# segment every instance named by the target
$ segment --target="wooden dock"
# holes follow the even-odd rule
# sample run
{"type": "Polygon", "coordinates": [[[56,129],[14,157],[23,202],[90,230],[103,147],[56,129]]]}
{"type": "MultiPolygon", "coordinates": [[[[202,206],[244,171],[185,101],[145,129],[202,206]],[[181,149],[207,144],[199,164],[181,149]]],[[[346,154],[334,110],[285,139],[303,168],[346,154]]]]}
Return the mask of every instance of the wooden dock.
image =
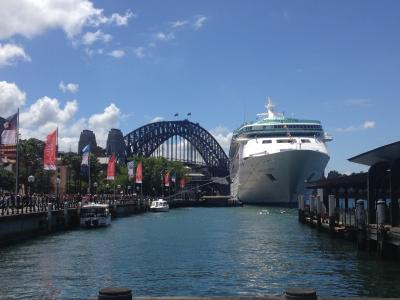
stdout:
{"type": "MultiPolygon", "coordinates": [[[[385,257],[400,258],[400,226],[393,226],[384,222],[369,224],[365,218],[367,214],[366,210],[360,206],[355,209],[341,209],[331,208],[329,214],[323,210],[313,209],[313,205],[303,205],[298,211],[299,217],[299,222],[313,227],[319,230],[327,233],[334,237],[342,238],[354,242],[360,250],[365,250],[377,253],[379,257],[385,257]]],[[[323,207],[322,202],[319,206],[323,207]]],[[[379,216],[376,219],[381,220],[379,216]]]]}

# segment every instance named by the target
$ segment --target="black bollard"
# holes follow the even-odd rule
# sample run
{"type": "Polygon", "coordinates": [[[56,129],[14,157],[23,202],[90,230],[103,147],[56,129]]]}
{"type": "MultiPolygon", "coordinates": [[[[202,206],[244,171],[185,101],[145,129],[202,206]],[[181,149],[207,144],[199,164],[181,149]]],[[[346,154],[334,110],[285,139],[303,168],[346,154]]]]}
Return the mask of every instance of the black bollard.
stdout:
{"type": "Polygon", "coordinates": [[[104,288],[99,291],[98,300],[132,300],[132,290],[128,288],[120,287],[113,287],[109,288],[104,288]]]}
{"type": "Polygon", "coordinates": [[[317,297],[316,292],[314,289],[310,288],[290,288],[292,289],[287,289],[284,294],[285,299],[290,300],[317,300],[317,297]]]}

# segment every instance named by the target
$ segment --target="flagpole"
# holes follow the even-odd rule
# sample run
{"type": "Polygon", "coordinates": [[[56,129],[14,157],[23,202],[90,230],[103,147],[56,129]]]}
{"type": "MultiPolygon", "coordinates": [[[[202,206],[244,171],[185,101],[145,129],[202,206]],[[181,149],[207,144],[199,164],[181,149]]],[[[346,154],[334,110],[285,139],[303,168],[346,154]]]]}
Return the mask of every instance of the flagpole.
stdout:
{"type": "Polygon", "coordinates": [[[89,178],[88,183],[88,194],[92,193],[91,192],[91,170],[90,155],[91,152],[90,145],[89,143],[88,159],[88,174],[89,178]]]}
{"type": "Polygon", "coordinates": [[[15,195],[18,195],[19,171],[19,146],[18,148],[19,142],[19,109],[18,107],[17,114],[17,122],[16,139],[16,173],[15,190],[15,195]]]}
{"type": "Polygon", "coordinates": [[[164,200],[164,172],[162,169],[162,197],[164,200]]]}
{"type": "Polygon", "coordinates": [[[57,125],[56,134],[56,163],[57,165],[58,150],[58,144],[59,146],[58,142],[59,144],[58,135],[58,127],[57,125]]]}

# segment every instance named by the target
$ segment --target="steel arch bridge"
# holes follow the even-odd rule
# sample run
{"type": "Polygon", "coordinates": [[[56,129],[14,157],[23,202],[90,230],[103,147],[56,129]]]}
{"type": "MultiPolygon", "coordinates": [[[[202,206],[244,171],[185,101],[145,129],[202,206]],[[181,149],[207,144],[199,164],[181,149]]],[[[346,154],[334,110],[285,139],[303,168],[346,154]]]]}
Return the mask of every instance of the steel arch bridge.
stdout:
{"type": "MultiPolygon", "coordinates": [[[[131,132],[124,137],[126,148],[126,152],[128,156],[135,155],[141,155],[147,157],[151,156],[162,144],[171,139],[178,136],[183,138],[189,142],[200,155],[204,161],[208,169],[213,176],[228,176],[229,172],[229,160],[223,149],[211,134],[197,123],[190,122],[188,119],[181,121],[168,121],[156,122],[145,125],[131,132]]],[[[192,147],[189,151],[193,151],[192,147]]]]}

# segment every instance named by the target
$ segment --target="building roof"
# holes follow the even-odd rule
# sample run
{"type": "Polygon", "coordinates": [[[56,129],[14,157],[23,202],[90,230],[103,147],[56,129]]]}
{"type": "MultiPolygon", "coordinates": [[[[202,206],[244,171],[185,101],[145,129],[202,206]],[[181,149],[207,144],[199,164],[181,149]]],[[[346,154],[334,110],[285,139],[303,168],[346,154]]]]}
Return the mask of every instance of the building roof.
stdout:
{"type": "Polygon", "coordinates": [[[393,161],[400,158],[400,141],[382,146],[364,153],[358,155],[348,159],[348,160],[352,162],[366,165],[371,166],[379,162],[388,162],[393,161]]]}

